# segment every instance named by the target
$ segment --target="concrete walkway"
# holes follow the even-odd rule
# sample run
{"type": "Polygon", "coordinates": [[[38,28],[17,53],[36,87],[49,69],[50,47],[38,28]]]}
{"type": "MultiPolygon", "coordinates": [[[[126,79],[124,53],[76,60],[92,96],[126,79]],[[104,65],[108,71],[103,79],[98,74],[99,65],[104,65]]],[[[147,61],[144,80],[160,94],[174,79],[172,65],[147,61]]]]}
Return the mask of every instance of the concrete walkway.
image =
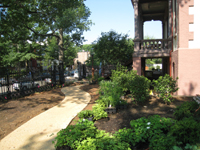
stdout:
{"type": "Polygon", "coordinates": [[[75,86],[73,87],[66,87],[62,89],[62,91],[65,95],[65,99],[58,105],[48,110],[33,118],[12,132],[0,141],[0,150],[55,150],[54,146],[52,143],[56,136],[57,132],[66,127],[67,127],[70,122],[77,114],[78,113],[86,107],[91,98],[89,94],[89,93],[83,91],[78,88],[81,86],[75,86]]]}

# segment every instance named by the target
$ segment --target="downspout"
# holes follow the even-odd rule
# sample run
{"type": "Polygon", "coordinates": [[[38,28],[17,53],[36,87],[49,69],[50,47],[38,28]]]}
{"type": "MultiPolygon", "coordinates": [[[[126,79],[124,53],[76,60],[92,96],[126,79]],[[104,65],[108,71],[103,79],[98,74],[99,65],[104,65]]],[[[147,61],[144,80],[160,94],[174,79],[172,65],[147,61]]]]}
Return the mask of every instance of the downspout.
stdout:
{"type": "Polygon", "coordinates": [[[169,70],[170,68],[169,72],[170,78],[172,75],[171,67],[172,69],[171,60],[171,54],[173,51],[173,3],[171,0],[171,31],[172,37],[171,35],[172,39],[171,44],[171,48],[172,48],[170,52],[169,63],[169,70]]]}

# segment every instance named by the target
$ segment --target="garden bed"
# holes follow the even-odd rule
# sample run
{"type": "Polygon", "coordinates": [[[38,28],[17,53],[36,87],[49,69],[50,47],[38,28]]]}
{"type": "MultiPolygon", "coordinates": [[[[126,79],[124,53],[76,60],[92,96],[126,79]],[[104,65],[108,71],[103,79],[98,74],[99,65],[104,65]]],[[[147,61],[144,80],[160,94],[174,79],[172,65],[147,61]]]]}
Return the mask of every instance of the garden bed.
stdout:
{"type": "MultiPolygon", "coordinates": [[[[130,122],[131,120],[135,120],[142,117],[146,117],[158,114],[162,117],[168,117],[173,118],[173,114],[176,107],[181,105],[183,102],[188,101],[193,101],[193,97],[172,96],[175,100],[169,105],[163,103],[159,98],[152,96],[148,99],[148,101],[143,104],[137,104],[132,101],[130,95],[125,95],[125,99],[128,103],[128,108],[124,109],[118,109],[116,114],[108,114],[108,118],[106,118],[95,121],[95,126],[100,130],[104,130],[109,133],[114,133],[120,129],[126,128],[130,128],[130,122]]],[[[99,98],[98,91],[99,90],[98,85],[88,85],[81,87],[81,89],[91,94],[91,100],[88,106],[86,106],[84,110],[92,110],[92,106],[94,105],[96,100],[99,98]]],[[[134,149],[136,150],[149,148],[148,147],[148,143],[145,143],[141,145],[137,145],[134,149]]],[[[76,116],[69,125],[74,125],[79,118],[76,116]]]]}

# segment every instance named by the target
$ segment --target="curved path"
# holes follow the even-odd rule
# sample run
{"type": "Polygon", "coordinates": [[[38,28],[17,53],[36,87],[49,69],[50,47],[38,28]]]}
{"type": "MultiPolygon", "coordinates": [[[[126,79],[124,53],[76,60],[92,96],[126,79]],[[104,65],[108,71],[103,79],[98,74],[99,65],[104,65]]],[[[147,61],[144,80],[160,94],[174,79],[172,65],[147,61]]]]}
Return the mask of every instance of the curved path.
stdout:
{"type": "Polygon", "coordinates": [[[91,97],[88,93],[83,91],[78,88],[81,86],[74,86],[72,87],[66,87],[61,89],[61,91],[65,94],[65,98],[61,103],[54,107],[48,110],[33,118],[12,132],[0,141],[0,150],[55,150],[54,146],[52,143],[56,136],[57,132],[66,127],[77,114],[78,113],[86,107],[89,102],[91,98],[91,97]]]}

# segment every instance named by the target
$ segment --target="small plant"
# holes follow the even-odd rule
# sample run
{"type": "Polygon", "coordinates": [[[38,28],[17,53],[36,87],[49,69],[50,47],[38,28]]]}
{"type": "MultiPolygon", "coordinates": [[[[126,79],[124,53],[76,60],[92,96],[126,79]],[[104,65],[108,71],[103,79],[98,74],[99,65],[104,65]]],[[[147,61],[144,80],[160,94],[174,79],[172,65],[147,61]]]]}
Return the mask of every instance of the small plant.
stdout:
{"type": "Polygon", "coordinates": [[[93,108],[92,112],[93,111],[94,118],[95,120],[99,120],[99,119],[108,117],[107,112],[104,111],[106,107],[104,105],[100,104],[96,104],[91,108],[93,108]]]}
{"type": "Polygon", "coordinates": [[[102,100],[102,104],[103,103],[108,107],[109,105],[116,106],[116,105],[121,99],[121,95],[122,97],[123,93],[122,89],[117,82],[107,81],[101,81],[100,84],[100,89],[99,91],[101,95],[100,100],[102,100]],[[103,95],[101,94],[102,92],[103,94],[103,95]]]}
{"type": "Polygon", "coordinates": [[[200,127],[199,129],[200,123],[196,122],[193,117],[188,117],[190,118],[183,118],[182,120],[178,121],[171,127],[170,132],[171,135],[175,136],[177,141],[182,142],[183,142],[183,144],[189,143],[191,144],[195,144],[200,141],[200,127]]]}
{"type": "Polygon", "coordinates": [[[196,116],[200,116],[200,111],[197,111],[195,114],[195,110],[198,109],[199,106],[197,102],[193,101],[191,102],[185,102],[181,104],[181,105],[176,108],[174,113],[175,119],[180,120],[184,118],[185,117],[190,117],[195,115],[196,116]]]}
{"type": "Polygon", "coordinates": [[[89,110],[85,110],[81,111],[79,114],[78,112],[78,116],[80,119],[93,117],[93,111],[89,110]]]}
{"type": "Polygon", "coordinates": [[[175,80],[167,74],[166,73],[164,77],[162,76],[160,76],[157,80],[153,80],[153,83],[154,89],[158,95],[158,97],[162,99],[165,103],[171,103],[173,101],[172,96],[171,94],[177,91],[178,90],[177,83],[178,78],[175,80]]]}

